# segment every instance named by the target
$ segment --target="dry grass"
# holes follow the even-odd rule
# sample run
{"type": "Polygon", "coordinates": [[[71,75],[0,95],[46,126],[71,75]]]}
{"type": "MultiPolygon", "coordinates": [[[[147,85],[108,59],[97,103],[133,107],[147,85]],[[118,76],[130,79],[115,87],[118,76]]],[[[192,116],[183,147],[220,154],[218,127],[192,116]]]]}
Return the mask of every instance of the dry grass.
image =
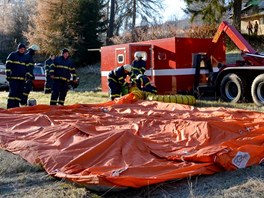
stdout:
{"type": "MultiPolygon", "coordinates": [[[[63,180],[59,180],[49,176],[39,167],[30,165],[20,157],[6,151],[0,150],[0,197],[48,197],[77,197],[98,198],[102,197],[119,198],[140,198],[145,197],[152,198],[197,197],[264,197],[264,166],[255,166],[231,172],[223,172],[208,176],[201,176],[179,180],[170,181],[138,189],[129,189],[119,192],[92,192],[85,188],[63,180]]],[[[86,75],[86,78],[82,77],[80,86],[77,90],[69,92],[66,99],[66,105],[78,103],[98,103],[108,101],[108,93],[95,92],[101,88],[97,85],[101,83],[96,71],[91,68],[87,69],[83,68],[80,73],[86,75]],[[92,81],[93,85],[88,84],[92,81]]],[[[253,104],[239,104],[221,103],[217,101],[198,100],[196,106],[201,107],[210,106],[223,106],[227,107],[248,109],[261,111],[264,109],[255,107],[253,104]]],[[[39,104],[49,104],[50,94],[44,94],[40,92],[31,92],[30,97],[35,98],[39,104]]],[[[6,108],[7,92],[0,92],[0,108],[6,108]]]]}

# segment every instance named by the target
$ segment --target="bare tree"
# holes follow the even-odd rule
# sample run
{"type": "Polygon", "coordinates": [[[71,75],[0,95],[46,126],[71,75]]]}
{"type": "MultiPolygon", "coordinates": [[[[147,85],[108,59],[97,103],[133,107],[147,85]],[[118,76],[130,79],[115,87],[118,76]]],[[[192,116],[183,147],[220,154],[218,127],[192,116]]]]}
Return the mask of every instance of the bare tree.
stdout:
{"type": "MultiPolygon", "coordinates": [[[[114,7],[111,7],[111,12],[114,11],[114,14],[110,13],[110,17],[116,16],[115,17],[113,22],[113,18],[110,18],[108,26],[110,32],[112,32],[110,28],[114,28],[113,33],[113,35],[118,35],[120,31],[126,30],[130,30],[133,34],[132,41],[136,40],[135,39],[135,27],[138,21],[144,18],[145,21],[150,22],[154,20],[160,16],[160,11],[163,10],[163,0],[122,0],[114,1],[116,0],[112,0],[108,2],[114,7]]],[[[108,36],[110,35],[109,33],[108,36]]],[[[112,37],[107,37],[110,38],[112,37]]]]}

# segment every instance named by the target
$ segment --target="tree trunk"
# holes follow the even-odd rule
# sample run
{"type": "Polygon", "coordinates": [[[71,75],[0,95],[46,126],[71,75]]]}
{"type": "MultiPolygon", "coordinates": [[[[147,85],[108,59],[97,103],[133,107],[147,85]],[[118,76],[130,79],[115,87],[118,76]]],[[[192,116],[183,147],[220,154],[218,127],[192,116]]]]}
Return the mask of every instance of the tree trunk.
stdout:
{"type": "Polygon", "coordinates": [[[133,0],[133,4],[132,17],[132,28],[131,26],[132,30],[132,42],[134,42],[136,40],[135,35],[135,30],[136,16],[136,0],[133,0]]]}
{"type": "Polygon", "coordinates": [[[242,0],[234,0],[233,9],[233,24],[236,29],[240,32],[241,30],[241,14],[242,0]]]}
{"type": "Polygon", "coordinates": [[[114,24],[115,8],[115,0],[111,0],[110,3],[111,4],[110,7],[110,11],[109,24],[107,32],[106,45],[110,45],[114,43],[111,40],[111,39],[113,36],[114,28],[114,24]]]}

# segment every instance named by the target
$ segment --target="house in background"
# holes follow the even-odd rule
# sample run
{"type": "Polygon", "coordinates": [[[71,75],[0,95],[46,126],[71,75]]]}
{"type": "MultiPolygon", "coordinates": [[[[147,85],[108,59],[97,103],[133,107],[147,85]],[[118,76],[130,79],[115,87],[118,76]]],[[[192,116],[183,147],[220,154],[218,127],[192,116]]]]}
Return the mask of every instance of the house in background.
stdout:
{"type": "MultiPolygon", "coordinates": [[[[254,26],[256,20],[259,25],[258,31],[258,35],[264,35],[264,0],[251,0],[247,1],[243,1],[242,5],[241,16],[241,33],[246,34],[248,34],[248,30],[247,27],[249,20],[252,24],[254,28],[254,26]]],[[[254,33],[254,29],[253,27],[253,31],[254,33]]]]}

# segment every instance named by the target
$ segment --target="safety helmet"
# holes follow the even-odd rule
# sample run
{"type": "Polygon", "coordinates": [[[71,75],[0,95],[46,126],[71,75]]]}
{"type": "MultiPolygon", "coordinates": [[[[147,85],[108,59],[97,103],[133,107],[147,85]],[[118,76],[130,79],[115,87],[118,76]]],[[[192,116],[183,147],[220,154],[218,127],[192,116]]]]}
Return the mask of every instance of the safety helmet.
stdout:
{"type": "Polygon", "coordinates": [[[24,44],[20,43],[19,43],[17,47],[17,49],[26,48],[26,46],[24,44]]]}
{"type": "Polygon", "coordinates": [[[134,55],[135,58],[142,58],[143,56],[141,52],[136,52],[134,55]]]}
{"type": "Polygon", "coordinates": [[[28,48],[31,49],[35,51],[41,50],[39,49],[41,48],[37,45],[35,44],[32,45],[28,48]]]}
{"type": "Polygon", "coordinates": [[[140,75],[137,75],[136,79],[139,80],[142,78],[144,78],[144,75],[142,74],[138,74],[140,75]]]}
{"type": "Polygon", "coordinates": [[[125,69],[126,71],[131,72],[132,68],[133,67],[129,64],[127,64],[122,67],[124,67],[124,71],[125,69]]]}

